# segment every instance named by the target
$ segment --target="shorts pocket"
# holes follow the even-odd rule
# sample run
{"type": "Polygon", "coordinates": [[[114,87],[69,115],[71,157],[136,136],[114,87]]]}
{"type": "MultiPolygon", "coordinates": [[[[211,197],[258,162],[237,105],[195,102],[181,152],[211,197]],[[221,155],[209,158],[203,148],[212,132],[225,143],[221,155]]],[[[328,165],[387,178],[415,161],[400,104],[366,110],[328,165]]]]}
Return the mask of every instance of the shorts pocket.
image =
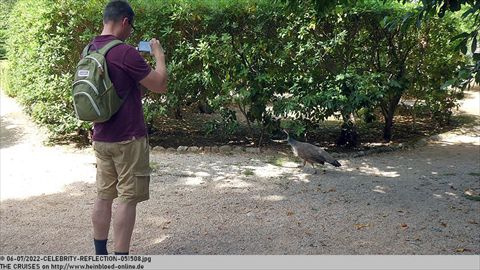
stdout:
{"type": "Polygon", "coordinates": [[[150,172],[141,172],[137,173],[134,173],[135,179],[135,189],[136,197],[140,199],[148,199],[149,195],[149,194],[150,172]]]}

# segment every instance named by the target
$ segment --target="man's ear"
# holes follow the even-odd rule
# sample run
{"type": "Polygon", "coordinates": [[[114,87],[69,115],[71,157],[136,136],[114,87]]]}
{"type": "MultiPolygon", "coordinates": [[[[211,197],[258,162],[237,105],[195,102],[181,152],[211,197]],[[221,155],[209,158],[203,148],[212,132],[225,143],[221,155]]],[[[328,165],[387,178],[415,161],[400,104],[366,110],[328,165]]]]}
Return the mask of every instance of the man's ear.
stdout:
{"type": "Polygon", "coordinates": [[[122,19],[122,26],[124,26],[124,27],[129,25],[129,22],[128,17],[127,19],[126,17],[122,19]]]}

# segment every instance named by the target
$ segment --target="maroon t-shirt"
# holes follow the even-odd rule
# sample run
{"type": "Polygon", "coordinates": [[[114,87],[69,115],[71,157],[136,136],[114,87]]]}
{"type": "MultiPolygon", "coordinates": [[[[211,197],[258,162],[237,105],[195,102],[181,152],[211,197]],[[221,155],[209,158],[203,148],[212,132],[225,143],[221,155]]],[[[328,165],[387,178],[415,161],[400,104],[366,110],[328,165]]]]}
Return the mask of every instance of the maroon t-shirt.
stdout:
{"type": "MultiPolygon", "coordinates": [[[[112,116],[108,121],[101,123],[95,123],[94,126],[93,140],[104,142],[117,142],[129,140],[135,138],[146,136],[147,133],[142,106],[142,94],[138,83],[150,73],[151,69],[142,56],[133,47],[126,44],[121,44],[110,49],[106,55],[109,76],[118,94],[122,98],[126,98],[124,102],[117,113],[112,116]]],[[[110,41],[116,38],[112,35],[96,36],[92,43],[90,50],[94,48],[100,49],[110,41]]]]}

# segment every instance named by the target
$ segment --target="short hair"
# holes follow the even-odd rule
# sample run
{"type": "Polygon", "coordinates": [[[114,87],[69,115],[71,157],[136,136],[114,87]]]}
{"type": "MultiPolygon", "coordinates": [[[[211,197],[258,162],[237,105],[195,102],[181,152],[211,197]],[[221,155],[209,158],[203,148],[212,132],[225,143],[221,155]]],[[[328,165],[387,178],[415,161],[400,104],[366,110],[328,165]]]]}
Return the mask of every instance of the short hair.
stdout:
{"type": "Polygon", "coordinates": [[[116,22],[121,20],[126,17],[130,21],[128,22],[133,23],[133,19],[135,15],[134,11],[133,10],[127,1],[123,0],[111,0],[106,6],[104,10],[103,17],[103,22],[106,23],[110,21],[112,21],[116,22]]]}

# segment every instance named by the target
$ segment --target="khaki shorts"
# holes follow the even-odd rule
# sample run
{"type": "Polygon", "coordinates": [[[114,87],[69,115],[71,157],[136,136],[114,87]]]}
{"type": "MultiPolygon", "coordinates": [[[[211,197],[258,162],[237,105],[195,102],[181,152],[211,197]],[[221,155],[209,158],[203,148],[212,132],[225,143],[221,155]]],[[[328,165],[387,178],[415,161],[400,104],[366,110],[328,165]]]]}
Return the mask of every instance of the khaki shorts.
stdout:
{"type": "Polygon", "coordinates": [[[126,141],[114,143],[98,142],[94,142],[93,145],[97,162],[97,172],[96,176],[97,194],[98,198],[108,200],[118,198],[125,202],[141,202],[149,199],[150,166],[149,165],[149,147],[147,137],[143,137],[126,141]]]}

